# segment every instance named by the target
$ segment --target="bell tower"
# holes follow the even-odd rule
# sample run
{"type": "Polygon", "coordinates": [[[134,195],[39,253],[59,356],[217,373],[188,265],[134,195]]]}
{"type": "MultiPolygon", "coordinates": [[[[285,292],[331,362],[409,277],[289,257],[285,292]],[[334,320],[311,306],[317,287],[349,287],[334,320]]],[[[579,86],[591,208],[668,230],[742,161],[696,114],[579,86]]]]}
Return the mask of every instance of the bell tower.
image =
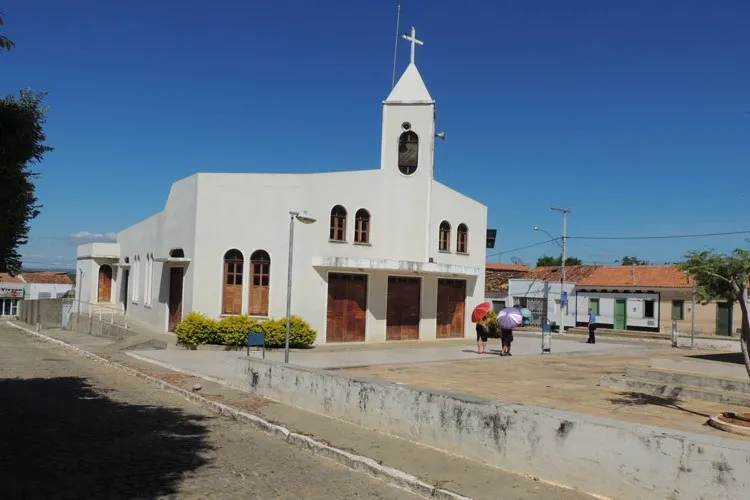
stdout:
{"type": "Polygon", "coordinates": [[[389,95],[383,103],[383,120],[381,158],[381,168],[401,177],[408,178],[431,180],[433,176],[433,162],[435,131],[435,103],[428,91],[415,63],[416,45],[423,45],[423,41],[417,40],[415,28],[411,27],[411,34],[402,37],[411,43],[411,58],[409,64],[389,95]]]}

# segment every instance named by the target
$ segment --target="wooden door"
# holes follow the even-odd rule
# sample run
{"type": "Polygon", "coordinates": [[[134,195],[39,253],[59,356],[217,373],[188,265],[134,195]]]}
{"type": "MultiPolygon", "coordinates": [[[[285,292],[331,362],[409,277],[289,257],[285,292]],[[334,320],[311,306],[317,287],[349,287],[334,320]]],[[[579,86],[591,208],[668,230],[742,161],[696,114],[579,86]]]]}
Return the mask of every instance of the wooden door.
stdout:
{"type": "Polygon", "coordinates": [[[625,330],[627,327],[627,311],[626,300],[615,300],[614,323],[614,329],[619,330],[625,330]]]}
{"type": "Polygon", "coordinates": [[[717,302],[716,305],[717,309],[716,324],[716,334],[723,336],[731,336],[732,332],[732,308],[728,302],[717,302]]]}
{"type": "Polygon", "coordinates": [[[98,295],[97,302],[111,302],[112,274],[112,267],[108,265],[102,265],[99,270],[98,285],[98,295]]]}
{"type": "Polygon", "coordinates": [[[367,287],[367,275],[353,274],[330,273],[328,277],[328,294],[326,342],[348,342],[365,341],[366,333],[367,287]]]}
{"type": "Polygon", "coordinates": [[[386,340],[396,340],[419,339],[419,326],[421,314],[420,302],[421,288],[421,278],[399,277],[389,276],[388,281],[386,324],[386,340]]]}
{"type": "Polygon", "coordinates": [[[465,304],[466,290],[466,280],[439,279],[438,284],[437,307],[437,338],[460,338],[464,337],[465,304]]]}
{"type": "Polygon", "coordinates": [[[169,318],[169,332],[174,331],[176,326],[180,323],[182,316],[183,277],[184,273],[183,267],[174,267],[170,269],[169,300],[168,304],[169,318]]]}

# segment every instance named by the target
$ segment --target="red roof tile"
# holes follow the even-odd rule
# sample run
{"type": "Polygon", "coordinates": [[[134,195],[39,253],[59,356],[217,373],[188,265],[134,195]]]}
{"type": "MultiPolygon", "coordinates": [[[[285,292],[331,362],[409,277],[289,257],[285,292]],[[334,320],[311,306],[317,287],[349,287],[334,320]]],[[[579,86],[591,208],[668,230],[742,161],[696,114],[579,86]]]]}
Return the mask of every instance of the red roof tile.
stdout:
{"type": "Polygon", "coordinates": [[[11,276],[10,274],[6,273],[0,273],[0,282],[7,283],[22,283],[22,282],[19,278],[15,276],[11,276]]]}
{"type": "Polygon", "coordinates": [[[486,262],[486,269],[501,271],[529,271],[530,269],[528,266],[511,264],[494,263],[486,262]]]}
{"type": "Polygon", "coordinates": [[[602,266],[589,276],[578,283],[580,286],[613,287],[688,288],[692,288],[692,283],[684,272],[675,266],[602,266]]]}
{"type": "MultiPolygon", "coordinates": [[[[534,268],[521,279],[526,279],[551,282],[559,282],[561,278],[561,266],[543,266],[534,268]]],[[[581,265],[575,266],[566,266],[566,282],[578,283],[596,271],[599,266],[581,265]]]]}
{"type": "Polygon", "coordinates": [[[58,272],[44,271],[42,272],[24,273],[21,275],[24,281],[28,283],[41,284],[73,284],[72,280],[68,274],[64,272],[58,272]]]}

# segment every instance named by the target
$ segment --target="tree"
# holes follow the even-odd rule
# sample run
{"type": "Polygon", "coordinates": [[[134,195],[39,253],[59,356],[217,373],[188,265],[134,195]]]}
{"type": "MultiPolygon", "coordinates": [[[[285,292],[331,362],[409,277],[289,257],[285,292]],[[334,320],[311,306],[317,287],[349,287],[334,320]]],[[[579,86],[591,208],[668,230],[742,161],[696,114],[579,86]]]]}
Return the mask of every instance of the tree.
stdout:
{"type": "MultiPolygon", "coordinates": [[[[13,41],[9,39],[4,35],[0,34],[0,53],[4,50],[7,51],[11,50],[15,45],[13,41]]],[[[0,26],[3,26],[4,22],[3,15],[0,11],[0,26]]]]}
{"type": "MultiPolygon", "coordinates": [[[[537,260],[536,267],[542,267],[561,266],[562,262],[562,256],[555,257],[544,255],[537,260]]],[[[572,257],[567,257],[565,262],[567,266],[581,265],[582,261],[578,258],[572,257]]]]}
{"type": "Polygon", "coordinates": [[[623,266],[641,266],[646,265],[649,263],[646,261],[641,260],[634,256],[630,257],[631,256],[624,256],[621,260],[622,267],[623,266]]]}
{"type": "Polygon", "coordinates": [[[46,138],[43,128],[46,118],[47,108],[41,106],[46,93],[36,94],[30,90],[21,90],[18,96],[8,96],[0,100],[0,180],[0,259],[0,272],[19,273],[21,269],[21,256],[18,252],[19,247],[27,243],[30,221],[38,215],[40,206],[35,195],[34,181],[39,175],[30,169],[31,165],[41,161],[45,153],[52,151],[52,148],[44,144],[46,138]]]}
{"type": "Polygon", "coordinates": [[[704,304],[718,298],[726,300],[731,303],[739,302],[742,314],[742,322],[740,343],[745,366],[750,376],[750,357],[748,353],[748,344],[750,340],[750,321],[748,317],[748,308],[745,299],[747,285],[750,278],[750,250],[737,249],[729,255],[716,254],[711,251],[693,251],[686,254],[686,261],[679,264],[680,268],[690,273],[698,285],[697,298],[704,304]]]}

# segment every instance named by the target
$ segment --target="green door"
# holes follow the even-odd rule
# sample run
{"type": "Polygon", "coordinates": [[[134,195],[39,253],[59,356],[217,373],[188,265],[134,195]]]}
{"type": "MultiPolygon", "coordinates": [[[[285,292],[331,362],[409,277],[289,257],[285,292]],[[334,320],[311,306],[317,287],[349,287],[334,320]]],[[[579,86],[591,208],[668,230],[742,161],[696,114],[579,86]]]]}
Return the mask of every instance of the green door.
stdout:
{"type": "Polygon", "coordinates": [[[716,331],[717,335],[731,336],[732,314],[732,308],[728,302],[718,302],[717,305],[716,331]]]}
{"type": "Polygon", "coordinates": [[[614,328],[617,330],[625,330],[627,325],[626,318],[626,300],[615,300],[614,323],[614,328]]]}

